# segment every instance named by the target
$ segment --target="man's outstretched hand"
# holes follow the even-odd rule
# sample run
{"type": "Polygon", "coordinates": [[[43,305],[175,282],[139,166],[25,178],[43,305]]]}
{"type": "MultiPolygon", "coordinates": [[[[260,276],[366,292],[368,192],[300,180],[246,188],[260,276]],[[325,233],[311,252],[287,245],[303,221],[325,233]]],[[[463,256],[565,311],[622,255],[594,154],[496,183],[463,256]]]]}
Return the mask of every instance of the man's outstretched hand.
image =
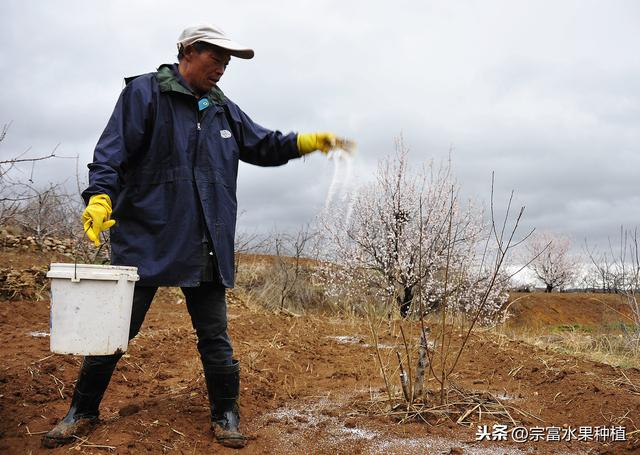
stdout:
{"type": "Polygon", "coordinates": [[[318,150],[326,154],[330,151],[336,149],[342,149],[349,152],[353,151],[355,147],[355,142],[339,137],[332,133],[328,132],[321,132],[319,133],[299,133],[297,137],[297,145],[301,156],[318,150]]]}
{"type": "Polygon", "coordinates": [[[87,206],[82,215],[82,220],[85,232],[87,236],[96,246],[100,246],[100,241],[99,236],[101,232],[106,230],[113,226],[117,221],[110,219],[112,211],[111,201],[108,195],[104,194],[99,194],[91,197],[87,206]]]}

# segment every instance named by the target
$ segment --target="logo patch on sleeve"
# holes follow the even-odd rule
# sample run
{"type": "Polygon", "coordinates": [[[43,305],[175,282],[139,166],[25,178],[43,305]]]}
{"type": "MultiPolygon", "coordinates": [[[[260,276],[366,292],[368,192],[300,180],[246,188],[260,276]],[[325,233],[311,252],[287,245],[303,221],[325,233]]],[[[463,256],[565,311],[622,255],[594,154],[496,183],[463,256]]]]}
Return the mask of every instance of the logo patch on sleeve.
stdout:
{"type": "Polygon", "coordinates": [[[232,136],[231,132],[225,129],[221,129],[223,130],[220,130],[220,134],[222,138],[227,139],[231,137],[232,136]]]}

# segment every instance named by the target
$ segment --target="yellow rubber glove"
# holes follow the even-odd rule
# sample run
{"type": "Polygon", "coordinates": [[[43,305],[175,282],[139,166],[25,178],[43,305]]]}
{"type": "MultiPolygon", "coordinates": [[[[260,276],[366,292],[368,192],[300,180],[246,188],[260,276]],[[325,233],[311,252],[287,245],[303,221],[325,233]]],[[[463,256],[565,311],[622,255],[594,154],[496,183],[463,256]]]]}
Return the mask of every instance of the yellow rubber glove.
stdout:
{"type": "Polygon", "coordinates": [[[336,135],[328,132],[323,132],[321,133],[299,133],[297,136],[297,145],[301,156],[319,150],[326,154],[336,146],[336,135]]]}
{"type": "Polygon", "coordinates": [[[99,194],[91,197],[87,206],[82,215],[82,220],[85,232],[88,238],[94,242],[95,246],[100,246],[100,241],[99,236],[101,232],[106,230],[113,226],[117,221],[110,219],[112,208],[110,197],[105,194],[99,194]]]}

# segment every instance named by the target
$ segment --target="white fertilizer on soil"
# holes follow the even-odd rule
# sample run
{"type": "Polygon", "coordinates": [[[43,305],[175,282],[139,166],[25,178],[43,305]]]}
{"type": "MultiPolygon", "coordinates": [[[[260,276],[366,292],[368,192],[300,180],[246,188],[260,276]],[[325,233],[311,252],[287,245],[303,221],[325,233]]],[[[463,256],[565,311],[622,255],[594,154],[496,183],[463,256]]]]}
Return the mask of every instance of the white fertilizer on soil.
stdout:
{"type": "Polygon", "coordinates": [[[372,431],[361,428],[348,428],[344,427],[337,430],[344,436],[349,436],[355,439],[360,439],[371,440],[379,436],[379,433],[375,431],[372,431]]]}
{"type": "MultiPolygon", "coordinates": [[[[356,337],[350,336],[328,336],[327,338],[335,340],[338,344],[355,344],[359,345],[363,347],[372,347],[371,345],[366,343],[361,339],[356,337]]],[[[384,349],[390,349],[394,346],[379,343],[377,348],[384,349]]]]}
{"type": "MultiPolygon", "coordinates": [[[[428,435],[422,435],[414,437],[403,437],[385,433],[379,428],[367,428],[366,420],[355,427],[345,427],[344,418],[326,411],[347,410],[353,396],[347,394],[342,396],[310,397],[306,403],[299,403],[299,407],[283,407],[263,416],[263,426],[275,420],[286,427],[294,427],[295,431],[282,431],[281,445],[284,450],[293,450],[300,446],[292,444],[295,440],[299,443],[310,437],[316,438],[316,444],[326,446],[326,453],[344,453],[336,449],[349,444],[345,440],[358,441],[362,444],[358,453],[369,454],[401,454],[406,455],[441,454],[451,453],[453,447],[461,448],[464,454],[475,455],[524,455],[536,453],[536,449],[533,445],[525,447],[504,446],[497,442],[492,446],[482,446],[471,443],[465,438],[457,439],[428,435]]],[[[556,453],[560,455],[587,455],[588,451],[576,450],[569,452],[559,447],[556,453]]],[[[389,427],[396,427],[396,423],[389,421],[389,427]]],[[[333,337],[345,339],[350,337],[333,337]]]]}

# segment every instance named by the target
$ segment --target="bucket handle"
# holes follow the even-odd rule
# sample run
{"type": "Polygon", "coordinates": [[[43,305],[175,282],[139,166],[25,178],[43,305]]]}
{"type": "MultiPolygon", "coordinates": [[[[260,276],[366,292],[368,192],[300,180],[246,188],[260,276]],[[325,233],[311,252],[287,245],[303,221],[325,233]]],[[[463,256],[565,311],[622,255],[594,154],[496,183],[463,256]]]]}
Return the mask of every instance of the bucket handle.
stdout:
{"type": "MultiPolygon", "coordinates": [[[[80,282],[80,278],[78,278],[77,273],[77,263],[78,265],[77,256],[77,252],[79,243],[84,240],[84,236],[82,236],[77,240],[74,250],[74,275],[71,279],[72,282],[80,282]]],[[[106,243],[105,237],[102,232],[99,234],[103,236],[103,241],[98,248],[97,251],[92,260],[92,263],[95,263],[103,247],[106,243]]],[[[90,224],[84,231],[84,235],[85,235],[91,227],[90,224]]]]}

